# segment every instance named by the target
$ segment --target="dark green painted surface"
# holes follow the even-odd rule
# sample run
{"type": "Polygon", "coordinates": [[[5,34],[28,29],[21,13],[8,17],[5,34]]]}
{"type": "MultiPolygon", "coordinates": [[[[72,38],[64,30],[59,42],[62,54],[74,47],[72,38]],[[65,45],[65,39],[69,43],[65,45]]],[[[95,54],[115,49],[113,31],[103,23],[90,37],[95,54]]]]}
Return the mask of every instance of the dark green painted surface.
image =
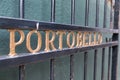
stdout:
{"type": "Polygon", "coordinates": [[[0,16],[14,17],[19,17],[19,13],[18,15],[19,11],[19,0],[1,0],[0,3],[0,16]]]}
{"type": "Polygon", "coordinates": [[[71,0],[56,0],[56,22],[61,23],[65,23],[70,24],[71,23],[70,19],[71,21],[71,8],[70,10],[71,6],[70,7],[71,3],[71,0]]]}
{"type": "Polygon", "coordinates": [[[14,68],[9,68],[1,69],[0,72],[0,80],[18,80],[18,76],[19,78],[18,73],[18,68],[16,67],[12,67],[14,68]]]}
{"type": "Polygon", "coordinates": [[[70,64],[69,63],[70,59],[69,56],[64,56],[66,57],[61,57],[56,59],[55,64],[55,80],[69,80],[70,64]]]}
{"type": "MultiPolygon", "coordinates": [[[[50,21],[50,0],[25,0],[25,18],[27,19],[43,21],[50,21]]],[[[39,62],[26,65],[26,80],[49,80],[50,68],[49,69],[50,63],[50,61],[45,61],[43,62],[39,62]]],[[[71,0],[56,0],[56,22],[61,23],[65,23],[70,24],[71,12],[70,6],[71,4],[71,0]]],[[[65,57],[56,58],[55,61],[55,80],[69,80],[70,64],[70,58],[69,56],[65,56],[65,57]]],[[[0,16],[19,17],[19,0],[1,0],[0,3],[0,16]]],[[[74,70],[75,80],[83,80],[84,58],[84,53],[78,52],[79,53],[75,54],[74,63],[75,61],[74,70]]],[[[76,10],[75,15],[76,13],[75,20],[75,24],[80,25],[84,25],[85,18],[84,20],[85,14],[85,0],[76,0],[76,10]]],[[[0,38],[0,55],[8,54],[9,53],[9,32],[6,30],[1,30],[0,32],[0,36],[2,36],[2,38],[0,38]],[[3,37],[3,33],[5,33],[4,35],[3,37]],[[8,48],[6,48],[7,46],[8,48]]],[[[15,68],[11,68],[0,70],[0,80],[17,80],[18,78],[18,67],[13,67],[15,68]]],[[[87,76],[87,80],[93,80],[93,72],[94,54],[94,50],[90,50],[92,51],[88,51],[88,62],[87,71],[88,69],[87,76]]],[[[95,9],[96,11],[95,4],[95,0],[90,0],[90,7],[89,22],[89,26],[94,27],[95,27],[95,9]]],[[[97,80],[101,80],[101,69],[102,49],[98,49],[97,60],[97,75],[96,73],[97,80]]],[[[103,25],[104,4],[104,0],[100,0],[100,7],[99,22],[99,26],[102,27],[103,25]]],[[[105,80],[107,80],[107,72],[108,48],[106,48],[105,59],[105,66],[104,64],[105,71],[104,69],[105,74],[105,76],[104,74],[105,80]]],[[[24,47],[25,47],[25,40],[24,43],[20,46],[17,47],[17,53],[28,52],[24,47]]],[[[108,7],[107,14],[107,27],[109,27],[110,14],[109,13],[109,9],[108,7]]],[[[37,36],[33,35],[34,39],[30,40],[33,42],[33,41],[35,42],[36,37],[37,36]]],[[[107,34],[103,36],[110,37],[112,36],[107,34]]],[[[15,39],[17,40],[20,38],[18,37],[15,39]]],[[[42,35],[44,36],[44,34],[42,31],[42,35]]],[[[29,31],[25,31],[26,33],[29,31]]],[[[105,39],[104,37],[104,41],[105,43],[105,39]]],[[[34,45],[34,42],[33,44],[30,45],[34,45]]],[[[56,46],[58,46],[57,44],[56,46]]],[[[65,44],[65,41],[64,42],[65,44]]]]}
{"type": "Polygon", "coordinates": [[[49,80],[50,78],[49,77],[50,71],[49,67],[50,65],[49,61],[42,61],[44,62],[39,62],[30,64],[26,66],[26,76],[25,80],[41,80],[39,79],[45,80],[49,80]]]}
{"type": "Polygon", "coordinates": [[[25,0],[25,18],[35,20],[46,21],[50,21],[50,0],[25,0]],[[41,15],[41,16],[40,17],[40,15],[41,15]]]}
{"type": "Polygon", "coordinates": [[[83,60],[84,62],[84,54],[83,53],[79,53],[75,55],[74,58],[74,63],[75,61],[74,66],[75,74],[74,72],[75,80],[83,80],[84,74],[83,73],[84,65],[83,60]]]}
{"type": "Polygon", "coordinates": [[[84,25],[85,17],[85,0],[76,0],[76,3],[75,8],[76,6],[75,13],[75,24],[80,25],[84,25]]]}

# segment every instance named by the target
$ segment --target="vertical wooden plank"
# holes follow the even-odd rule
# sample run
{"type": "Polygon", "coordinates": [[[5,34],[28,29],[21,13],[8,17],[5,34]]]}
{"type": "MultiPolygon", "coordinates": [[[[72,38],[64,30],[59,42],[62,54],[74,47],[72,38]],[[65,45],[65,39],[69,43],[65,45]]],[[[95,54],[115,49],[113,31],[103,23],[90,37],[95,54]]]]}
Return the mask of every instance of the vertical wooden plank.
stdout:
{"type": "Polygon", "coordinates": [[[55,80],[70,80],[70,56],[64,56],[56,58],[55,59],[55,71],[54,69],[55,73],[55,80]]]}
{"type": "Polygon", "coordinates": [[[80,52],[79,53],[74,55],[74,80],[83,80],[84,76],[83,72],[84,74],[84,53],[80,52]]]}
{"type": "MultiPolygon", "coordinates": [[[[118,73],[117,75],[118,70],[117,72],[118,68],[118,46],[113,46],[112,49],[112,67],[111,76],[111,80],[117,80],[117,77],[118,73]]],[[[120,0],[115,0],[114,11],[114,24],[113,28],[115,29],[119,29],[119,11],[120,7],[119,9],[120,5],[120,0]]],[[[114,41],[118,40],[118,34],[113,34],[112,39],[114,41]]]]}
{"type": "Polygon", "coordinates": [[[24,10],[24,17],[25,19],[36,20],[41,21],[45,21],[49,22],[51,18],[51,0],[24,0],[25,4],[24,2],[25,7],[24,10]]]}
{"type": "MultiPolygon", "coordinates": [[[[118,46],[113,46],[112,49],[112,69],[111,76],[111,80],[117,80],[117,68],[118,64],[117,66],[118,58],[118,46]]],[[[115,35],[114,36],[115,38],[115,35]]]]}
{"type": "MultiPolygon", "coordinates": [[[[101,80],[104,80],[104,69],[105,57],[105,48],[103,48],[102,51],[102,59],[101,72],[101,80]]],[[[106,22],[107,18],[106,20],[107,10],[107,0],[104,0],[104,10],[103,23],[103,28],[106,28],[106,22]]]]}
{"type": "MultiPolygon", "coordinates": [[[[63,57],[55,58],[55,66],[54,70],[55,74],[55,80],[62,80],[60,79],[65,80],[70,80],[70,78],[73,79],[73,75],[72,77],[73,73],[73,67],[75,66],[71,66],[71,67],[69,66],[73,64],[73,58],[70,59],[71,56],[65,56],[67,57],[63,57]],[[71,78],[70,76],[71,74],[71,78]]],[[[72,3],[71,5],[71,0],[56,0],[56,7],[55,11],[56,9],[55,14],[55,22],[60,23],[71,24],[71,18],[72,20],[71,15],[71,9],[72,5],[71,7],[72,3]]],[[[64,45],[65,41],[64,39],[63,40],[63,46],[66,47],[66,45],[64,45]]],[[[65,38],[64,37],[66,36],[62,37],[65,38]]]]}
{"type": "MultiPolygon", "coordinates": [[[[117,79],[120,80],[120,75],[119,77],[120,73],[120,58],[119,59],[118,57],[118,69],[117,73],[118,71],[117,75],[117,79]]],[[[118,33],[119,37],[118,35],[119,40],[118,38],[119,42],[120,42],[120,4],[119,5],[119,35],[118,33]]],[[[119,48],[119,52],[118,56],[119,58],[120,57],[120,48],[119,46],[118,50],[119,48]]],[[[119,1],[119,3],[120,3],[120,0],[119,1]]],[[[119,43],[118,47],[119,45],[120,45],[119,43]]]]}
{"type": "Polygon", "coordinates": [[[75,3],[75,24],[78,25],[84,25],[85,21],[85,4],[86,0],[76,0],[75,3]]]}
{"type": "MultiPolygon", "coordinates": [[[[96,0],[96,16],[95,23],[95,27],[99,27],[99,0],[96,0]]],[[[97,66],[97,50],[95,50],[94,53],[94,69],[93,76],[93,80],[96,80],[96,76],[97,66]]]]}
{"type": "Polygon", "coordinates": [[[55,17],[56,15],[55,22],[56,22],[64,24],[71,24],[71,0],[56,0],[56,10],[55,17]]]}
{"type": "MultiPolygon", "coordinates": [[[[111,52],[112,47],[110,46],[108,49],[108,71],[107,76],[108,80],[112,79],[110,78],[111,74],[110,76],[111,70],[111,55],[112,57],[111,52]]],[[[113,0],[110,0],[110,4],[111,2],[110,7],[110,27],[108,28],[112,29],[113,27],[113,0]]],[[[112,41],[110,38],[109,41],[112,41]]]]}
{"type": "Polygon", "coordinates": [[[40,61],[30,64],[26,64],[25,67],[25,80],[50,80],[50,60],[46,60],[44,61],[40,62],[42,61],[38,62],[40,61]]]}

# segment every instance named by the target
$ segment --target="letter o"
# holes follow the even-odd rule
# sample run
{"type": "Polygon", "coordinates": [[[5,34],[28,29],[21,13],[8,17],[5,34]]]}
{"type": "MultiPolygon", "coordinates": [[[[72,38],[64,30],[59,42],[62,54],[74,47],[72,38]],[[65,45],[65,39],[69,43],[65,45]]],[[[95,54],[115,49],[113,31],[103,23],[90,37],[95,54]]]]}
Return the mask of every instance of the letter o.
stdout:
{"type": "Polygon", "coordinates": [[[38,31],[34,30],[30,31],[27,35],[26,42],[26,46],[28,50],[29,51],[33,53],[38,52],[41,48],[42,43],[42,39],[41,35],[38,31]],[[31,41],[30,43],[31,39],[30,41],[31,36],[34,32],[38,37],[38,41],[37,48],[33,50],[31,47],[31,43],[30,45],[31,41]]]}
{"type": "Polygon", "coordinates": [[[68,47],[73,48],[75,44],[75,36],[74,32],[70,32],[69,34],[68,32],[67,39],[67,43],[68,47]],[[72,44],[70,44],[70,35],[72,35],[72,44]]]}

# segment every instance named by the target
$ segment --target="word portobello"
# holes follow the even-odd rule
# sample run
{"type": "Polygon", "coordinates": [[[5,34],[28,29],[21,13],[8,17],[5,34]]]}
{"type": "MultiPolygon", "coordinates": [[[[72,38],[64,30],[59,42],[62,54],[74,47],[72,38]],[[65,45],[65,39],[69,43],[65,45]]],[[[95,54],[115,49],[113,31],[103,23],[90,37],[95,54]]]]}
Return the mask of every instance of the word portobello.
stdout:
{"type": "MultiPolygon", "coordinates": [[[[84,31],[86,32],[81,32],[77,31],[79,32],[69,31],[70,32],[62,31],[56,31],[46,30],[45,33],[45,47],[44,51],[49,52],[47,51],[59,49],[62,50],[63,48],[63,36],[66,36],[65,39],[66,37],[65,41],[66,39],[66,44],[68,47],[69,48],[78,47],[78,48],[82,47],[89,46],[97,45],[102,43],[102,34],[99,32],[90,32],[84,31]],[[56,38],[58,38],[58,43],[57,43],[59,47],[57,49],[54,45],[54,42],[56,38]],[[59,37],[56,37],[57,34],[59,37]],[[50,36],[51,34],[51,38],[50,36]]],[[[42,44],[42,36],[40,32],[41,31],[31,30],[33,31],[29,31],[26,37],[26,48],[27,48],[29,52],[34,53],[35,53],[41,50],[42,44]],[[31,38],[32,34],[36,34],[37,36],[37,47],[34,49],[32,49],[31,44],[31,38]]],[[[20,45],[25,39],[25,35],[23,31],[21,30],[8,30],[10,33],[10,51],[9,55],[12,56],[16,55],[16,51],[15,50],[16,46],[20,45]],[[17,42],[15,42],[15,32],[18,32],[20,35],[20,40],[17,42]]]]}

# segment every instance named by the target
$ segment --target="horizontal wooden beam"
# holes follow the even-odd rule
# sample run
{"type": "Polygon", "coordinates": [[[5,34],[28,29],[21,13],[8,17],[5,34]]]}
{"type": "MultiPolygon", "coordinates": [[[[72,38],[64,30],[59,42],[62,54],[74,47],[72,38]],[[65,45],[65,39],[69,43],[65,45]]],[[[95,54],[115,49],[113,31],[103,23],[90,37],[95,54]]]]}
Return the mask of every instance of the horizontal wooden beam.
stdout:
{"type": "Polygon", "coordinates": [[[44,51],[36,53],[37,54],[27,53],[20,54],[18,55],[13,57],[7,56],[0,56],[0,69],[9,67],[14,66],[24,65],[29,63],[41,61],[50,59],[62,56],[76,54],[78,52],[84,52],[88,50],[93,50],[94,49],[107,47],[114,46],[118,45],[118,41],[112,41],[114,42],[109,42],[98,45],[92,46],[90,46],[78,48],[74,47],[76,48],[66,48],[62,50],[58,50],[46,52],[44,51]]]}
{"type": "Polygon", "coordinates": [[[118,33],[118,30],[117,29],[113,29],[101,28],[93,28],[89,26],[90,27],[85,26],[87,27],[83,26],[76,25],[66,24],[60,24],[52,22],[45,22],[35,21],[23,19],[12,18],[0,17],[0,29],[25,29],[26,30],[37,29],[36,26],[38,23],[39,25],[38,26],[38,30],[61,30],[76,31],[88,31],[101,32],[114,33],[118,33]]]}

